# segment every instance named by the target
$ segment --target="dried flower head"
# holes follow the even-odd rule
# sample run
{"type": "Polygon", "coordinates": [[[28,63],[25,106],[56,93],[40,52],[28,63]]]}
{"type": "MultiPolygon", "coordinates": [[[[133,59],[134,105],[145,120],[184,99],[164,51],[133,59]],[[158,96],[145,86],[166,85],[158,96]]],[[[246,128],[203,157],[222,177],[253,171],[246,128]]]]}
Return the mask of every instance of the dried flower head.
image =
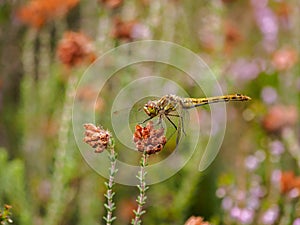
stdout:
{"type": "Polygon", "coordinates": [[[202,217],[198,217],[192,216],[186,221],[185,225],[209,225],[209,223],[204,221],[202,217]]]}
{"type": "Polygon", "coordinates": [[[290,3],[288,3],[284,1],[280,2],[277,2],[275,8],[275,12],[277,15],[279,19],[279,20],[283,26],[289,28],[290,26],[290,21],[289,21],[292,14],[293,9],[290,3]]]}
{"type": "Polygon", "coordinates": [[[298,119],[298,111],[296,107],[292,105],[288,106],[280,105],[276,105],[271,107],[266,115],[263,120],[263,126],[267,131],[272,132],[277,132],[283,130],[281,129],[287,126],[291,126],[295,125],[298,119]]]}
{"type": "Polygon", "coordinates": [[[232,51],[235,46],[242,40],[242,36],[240,31],[236,25],[232,22],[231,21],[227,21],[225,24],[225,33],[224,48],[224,52],[227,54],[231,54],[232,51]]]}
{"type": "Polygon", "coordinates": [[[297,51],[291,48],[286,48],[284,49],[280,49],[276,51],[273,55],[272,59],[272,63],[277,70],[287,70],[293,67],[296,63],[298,59],[298,55],[297,51]]]}
{"type": "Polygon", "coordinates": [[[293,171],[286,171],[281,173],[281,177],[280,181],[281,187],[281,192],[284,193],[288,193],[293,190],[297,190],[300,191],[300,177],[295,175],[293,171]]]}
{"type": "Polygon", "coordinates": [[[17,17],[23,22],[35,28],[41,28],[45,23],[58,17],[61,17],[66,14],[69,10],[77,5],[79,1],[77,0],[67,0],[63,1],[57,0],[31,0],[28,4],[19,9],[17,13],[17,17]]]}
{"type": "Polygon", "coordinates": [[[151,33],[148,27],[145,25],[141,23],[136,20],[126,21],[122,20],[118,17],[114,19],[114,26],[112,30],[112,37],[114,38],[128,41],[142,39],[146,39],[151,37],[151,33]]]}
{"type": "Polygon", "coordinates": [[[150,155],[150,154],[154,154],[160,152],[163,148],[166,143],[166,138],[164,135],[164,128],[154,129],[153,122],[151,121],[147,123],[146,127],[143,127],[139,125],[136,125],[135,132],[133,136],[133,140],[136,145],[136,148],[141,152],[145,152],[150,155]]]}
{"type": "Polygon", "coordinates": [[[105,6],[106,7],[110,9],[114,9],[120,7],[122,5],[123,1],[124,0],[98,0],[98,1],[100,4],[104,4],[105,6]]]}
{"type": "Polygon", "coordinates": [[[114,26],[112,32],[112,36],[117,39],[133,40],[132,39],[132,35],[133,27],[137,24],[137,20],[125,21],[122,20],[118,17],[114,19],[114,26]]]}
{"type": "Polygon", "coordinates": [[[86,129],[85,134],[83,141],[88,144],[93,148],[95,148],[95,152],[98,153],[100,153],[107,149],[111,142],[111,134],[107,131],[102,128],[103,127],[98,127],[93,124],[84,124],[84,128],[86,129]]]}
{"type": "Polygon", "coordinates": [[[58,45],[57,50],[58,57],[63,64],[69,67],[72,67],[81,63],[86,62],[90,63],[94,61],[96,57],[96,56],[94,52],[91,40],[85,35],[83,33],[71,32],[66,32],[58,45]]]}

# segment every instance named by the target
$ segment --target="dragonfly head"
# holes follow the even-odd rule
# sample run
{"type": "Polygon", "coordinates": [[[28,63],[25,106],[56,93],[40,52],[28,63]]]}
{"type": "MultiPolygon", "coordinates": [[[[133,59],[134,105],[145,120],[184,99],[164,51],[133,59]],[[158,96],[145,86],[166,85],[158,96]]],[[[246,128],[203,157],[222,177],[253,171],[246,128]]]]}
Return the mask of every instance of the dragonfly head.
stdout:
{"type": "Polygon", "coordinates": [[[156,101],[147,101],[149,102],[145,104],[143,108],[146,114],[150,117],[154,117],[158,115],[159,111],[159,109],[157,105],[156,101]]]}

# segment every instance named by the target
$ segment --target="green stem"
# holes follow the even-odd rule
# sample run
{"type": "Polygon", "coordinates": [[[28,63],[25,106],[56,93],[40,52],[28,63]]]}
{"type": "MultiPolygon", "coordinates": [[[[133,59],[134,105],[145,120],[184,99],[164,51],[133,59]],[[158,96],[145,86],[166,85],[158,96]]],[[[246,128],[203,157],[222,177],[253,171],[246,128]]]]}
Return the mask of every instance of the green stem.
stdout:
{"type": "Polygon", "coordinates": [[[139,186],[138,184],[137,186],[139,190],[139,195],[136,200],[138,204],[137,210],[134,210],[135,217],[132,221],[131,224],[133,225],[137,225],[141,224],[141,216],[147,211],[143,210],[143,207],[146,202],[147,197],[146,196],[146,191],[148,188],[146,185],[145,177],[147,173],[145,170],[145,169],[147,165],[147,160],[149,155],[145,153],[143,153],[140,163],[140,170],[137,176],[140,182],[139,186]]]}
{"type": "Polygon", "coordinates": [[[53,189],[51,199],[47,208],[47,214],[45,218],[44,225],[54,225],[59,223],[63,216],[64,211],[67,203],[67,193],[71,191],[69,189],[66,184],[69,182],[71,170],[74,168],[71,165],[71,161],[73,161],[72,154],[68,148],[68,141],[69,143],[68,133],[70,129],[70,125],[72,112],[72,106],[75,90],[74,86],[77,80],[74,76],[72,78],[69,82],[66,93],[66,99],[64,105],[58,138],[59,139],[58,146],[55,153],[55,159],[53,177],[52,183],[53,189]]]}
{"type": "Polygon", "coordinates": [[[105,195],[106,199],[107,197],[107,202],[105,205],[106,211],[107,209],[107,216],[102,218],[106,221],[106,225],[111,225],[112,223],[116,218],[117,217],[113,217],[113,211],[115,208],[115,204],[113,201],[113,197],[115,194],[112,188],[114,184],[114,177],[118,170],[116,168],[116,162],[117,154],[114,150],[114,149],[113,145],[109,147],[109,158],[111,163],[109,179],[108,184],[106,181],[105,184],[107,188],[107,191],[105,195]]]}

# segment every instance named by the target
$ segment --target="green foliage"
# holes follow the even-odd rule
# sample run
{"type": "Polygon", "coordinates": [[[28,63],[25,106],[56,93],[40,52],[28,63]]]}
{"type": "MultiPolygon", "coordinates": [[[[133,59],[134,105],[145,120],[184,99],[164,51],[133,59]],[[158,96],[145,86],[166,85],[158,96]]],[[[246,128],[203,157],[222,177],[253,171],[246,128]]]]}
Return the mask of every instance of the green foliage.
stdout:
{"type": "Polygon", "coordinates": [[[1,182],[0,189],[0,203],[7,203],[13,206],[14,217],[14,221],[24,225],[28,224],[32,224],[32,210],[30,202],[30,199],[28,199],[27,192],[28,187],[26,184],[25,170],[24,163],[19,159],[12,160],[8,160],[8,157],[5,149],[0,148],[0,178],[1,182]]]}

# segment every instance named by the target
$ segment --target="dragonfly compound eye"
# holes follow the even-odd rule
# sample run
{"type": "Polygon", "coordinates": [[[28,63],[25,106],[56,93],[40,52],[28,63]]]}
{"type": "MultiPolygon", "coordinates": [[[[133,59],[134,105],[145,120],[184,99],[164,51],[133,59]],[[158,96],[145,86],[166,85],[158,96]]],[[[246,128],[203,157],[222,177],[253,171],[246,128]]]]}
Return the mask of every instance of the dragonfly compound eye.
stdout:
{"type": "Polygon", "coordinates": [[[145,112],[148,116],[153,117],[157,115],[158,114],[158,110],[156,104],[152,101],[150,101],[146,104],[145,104],[144,108],[143,108],[145,112]]]}

